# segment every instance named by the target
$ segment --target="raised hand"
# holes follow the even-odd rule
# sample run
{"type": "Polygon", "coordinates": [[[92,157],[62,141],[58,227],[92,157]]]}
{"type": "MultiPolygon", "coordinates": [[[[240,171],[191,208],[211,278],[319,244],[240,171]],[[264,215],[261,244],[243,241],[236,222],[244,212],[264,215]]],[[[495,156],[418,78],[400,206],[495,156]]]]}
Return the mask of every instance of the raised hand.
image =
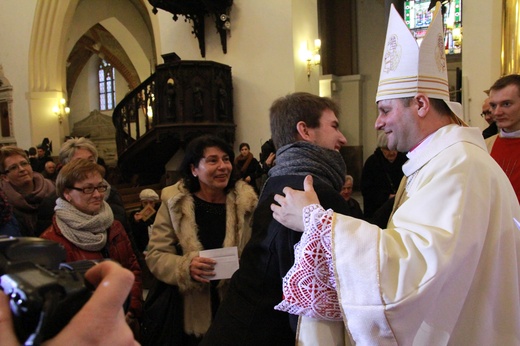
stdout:
{"type": "Polygon", "coordinates": [[[285,197],[277,194],[274,198],[277,204],[271,204],[271,209],[273,213],[274,220],[275,219],[286,227],[302,233],[304,229],[302,208],[312,204],[319,204],[319,200],[313,186],[313,181],[312,176],[308,175],[304,181],[304,191],[295,190],[286,186],[283,190],[285,197]]]}

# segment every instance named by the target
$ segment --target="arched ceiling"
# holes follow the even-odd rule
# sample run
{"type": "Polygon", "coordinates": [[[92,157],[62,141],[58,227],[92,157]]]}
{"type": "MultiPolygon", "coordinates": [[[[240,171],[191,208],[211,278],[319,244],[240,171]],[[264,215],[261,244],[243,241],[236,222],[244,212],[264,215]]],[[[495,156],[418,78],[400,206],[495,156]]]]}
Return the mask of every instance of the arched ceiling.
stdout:
{"type": "Polygon", "coordinates": [[[78,77],[85,66],[94,53],[111,64],[126,80],[130,89],[134,88],[140,84],[140,80],[137,72],[130,59],[120,44],[110,32],[105,29],[102,25],[96,24],[83,35],[75,44],[67,60],[67,92],[70,96],[78,77]]]}
{"type": "MultiPolygon", "coordinates": [[[[101,2],[103,0],[79,0],[76,11],[83,11],[81,15],[75,14],[71,24],[79,23],[88,23],[88,19],[79,18],[95,18],[87,32],[81,33],[90,26],[84,28],[79,24],[79,33],[76,29],[77,35],[69,35],[69,40],[79,37],[70,51],[66,63],[66,84],[67,94],[71,95],[78,77],[89,60],[94,54],[107,61],[124,77],[130,90],[137,87],[146,75],[143,75],[142,61],[156,61],[153,57],[146,56],[140,51],[141,47],[135,37],[129,42],[125,40],[133,33],[126,31],[124,24],[120,21],[132,14],[132,9],[127,14],[125,8],[132,8],[134,17],[137,22],[144,23],[144,26],[137,26],[141,32],[148,32],[149,38],[145,38],[151,45],[153,51],[155,46],[153,36],[153,30],[150,15],[144,0],[127,0],[126,4],[120,1],[108,4],[101,2]],[[104,9],[100,11],[90,11],[88,15],[85,10],[98,8],[100,6],[104,9]],[[102,14],[115,10],[113,17],[102,14]],[[131,59],[126,52],[131,50],[133,54],[131,59]],[[136,66],[135,63],[141,64],[136,66]]],[[[143,37],[141,35],[141,45],[143,37]]],[[[125,24],[129,25],[127,20],[125,24]]]]}

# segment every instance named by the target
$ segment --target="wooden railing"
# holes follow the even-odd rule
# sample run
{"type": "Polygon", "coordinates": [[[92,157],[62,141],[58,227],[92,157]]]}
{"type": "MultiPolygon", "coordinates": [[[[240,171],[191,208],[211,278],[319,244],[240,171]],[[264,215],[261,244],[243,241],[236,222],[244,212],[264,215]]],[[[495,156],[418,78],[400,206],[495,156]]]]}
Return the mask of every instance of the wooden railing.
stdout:
{"type": "Polygon", "coordinates": [[[161,179],[165,172],[165,166],[178,150],[183,148],[193,138],[202,134],[213,134],[222,138],[230,144],[234,143],[236,126],[233,119],[233,86],[230,66],[210,61],[183,61],[174,53],[163,55],[166,63],[156,66],[156,72],[128,94],[115,108],[112,119],[116,130],[116,139],[119,170],[123,181],[132,181],[137,175],[140,185],[155,183],[161,179]]]}
{"type": "Polygon", "coordinates": [[[116,107],[113,113],[113,122],[116,129],[116,141],[119,156],[133,143],[153,128],[154,124],[154,116],[157,112],[155,96],[155,82],[156,74],[154,73],[136,88],[129,93],[116,107]]]}

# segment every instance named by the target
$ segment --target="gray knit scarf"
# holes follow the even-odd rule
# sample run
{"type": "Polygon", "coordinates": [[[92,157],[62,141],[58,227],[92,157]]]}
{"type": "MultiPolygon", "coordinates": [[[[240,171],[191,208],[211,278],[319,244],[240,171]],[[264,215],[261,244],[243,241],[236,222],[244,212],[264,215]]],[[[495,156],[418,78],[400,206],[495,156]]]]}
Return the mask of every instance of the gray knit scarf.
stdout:
{"type": "Polygon", "coordinates": [[[103,205],[99,213],[95,215],[90,215],[82,212],[77,209],[71,204],[62,198],[57,198],[55,209],[56,217],[56,223],[64,237],[80,248],[87,251],[100,251],[106,245],[107,237],[107,229],[112,225],[114,218],[112,211],[109,205],[103,201],[103,205]]]}
{"type": "Polygon", "coordinates": [[[276,151],[276,164],[269,172],[269,177],[288,175],[297,175],[301,176],[310,175],[332,186],[335,190],[340,191],[344,183],[346,172],[346,165],[340,153],[334,150],[324,148],[308,142],[300,141],[283,146],[276,151]]]}

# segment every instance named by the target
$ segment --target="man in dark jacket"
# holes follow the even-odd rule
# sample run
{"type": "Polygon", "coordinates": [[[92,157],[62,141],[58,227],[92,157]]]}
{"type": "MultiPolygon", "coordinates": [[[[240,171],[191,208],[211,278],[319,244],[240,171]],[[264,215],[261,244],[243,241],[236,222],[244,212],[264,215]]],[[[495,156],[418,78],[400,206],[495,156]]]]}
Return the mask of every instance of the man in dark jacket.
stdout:
{"type": "Polygon", "coordinates": [[[54,161],[53,160],[49,155],[49,154],[42,145],[38,145],[37,148],[37,154],[35,162],[35,167],[34,171],[40,173],[42,173],[45,169],[45,164],[50,161],[54,161]]]}
{"type": "Polygon", "coordinates": [[[311,174],[314,178],[316,191],[327,208],[338,208],[348,214],[348,207],[340,193],[345,177],[346,167],[339,150],[347,141],[339,129],[337,116],[339,112],[337,105],[330,99],[306,93],[295,93],[274,101],[270,111],[270,125],[274,144],[278,149],[276,155],[276,164],[269,172],[269,177],[262,192],[253,218],[252,237],[242,253],[240,260],[240,267],[232,277],[228,291],[211,326],[200,345],[294,345],[297,316],[274,310],[274,306],[282,300],[282,279],[294,263],[294,245],[299,241],[301,234],[284,227],[273,219],[270,206],[274,201],[274,194],[280,194],[285,186],[302,189],[305,176],[311,174]]]}
{"type": "MultiPolygon", "coordinates": [[[[361,190],[363,197],[364,213],[364,217],[371,222],[374,223],[371,219],[375,216],[376,211],[395,196],[401,180],[404,174],[402,170],[402,166],[408,159],[405,154],[394,150],[389,150],[387,146],[388,141],[385,132],[380,132],[378,136],[378,142],[377,147],[372,155],[367,158],[362,171],[361,182],[361,190]]],[[[386,226],[386,222],[382,223],[386,226]]]]}

